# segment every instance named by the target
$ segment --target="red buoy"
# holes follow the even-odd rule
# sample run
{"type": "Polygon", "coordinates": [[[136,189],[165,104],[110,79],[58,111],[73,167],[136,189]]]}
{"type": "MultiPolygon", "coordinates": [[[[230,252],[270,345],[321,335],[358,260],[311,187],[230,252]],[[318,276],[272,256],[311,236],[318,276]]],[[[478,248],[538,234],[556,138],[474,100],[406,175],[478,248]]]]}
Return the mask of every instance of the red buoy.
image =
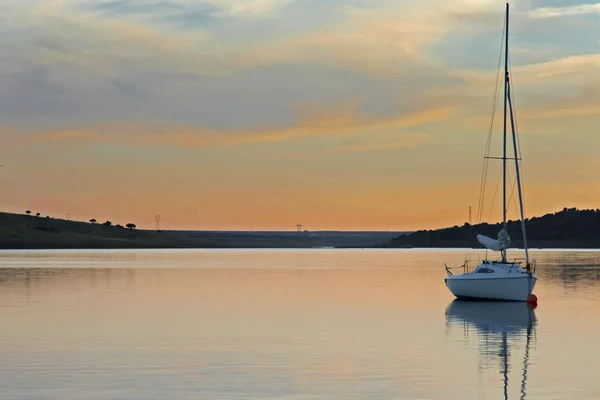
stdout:
{"type": "Polygon", "coordinates": [[[530,294],[527,299],[527,303],[532,304],[533,304],[537,305],[538,299],[536,295],[534,294],[530,294]]]}

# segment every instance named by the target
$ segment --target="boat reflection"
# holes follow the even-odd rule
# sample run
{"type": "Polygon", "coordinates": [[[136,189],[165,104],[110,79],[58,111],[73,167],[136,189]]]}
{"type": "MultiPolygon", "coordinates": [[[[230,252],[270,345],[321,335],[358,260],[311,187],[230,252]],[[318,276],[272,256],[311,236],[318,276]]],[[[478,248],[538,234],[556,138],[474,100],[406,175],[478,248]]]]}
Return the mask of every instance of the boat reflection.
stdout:
{"type": "Polygon", "coordinates": [[[501,364],[500,370],[504,380],[504,399],[508,399],[509,379],[511,352],[508,345],[519,346],[524,343],[522,376],[520,392],[520,399],[526,399],[526,386],[530,348],[532,337],[535,338],[535,330],[537,323],[533,306],[518,302],[496,302],[464,301],[456,299],[446,308],[446,320],[449,328],[463,326],[465,342],[469,342],[473,332],[479,343],[480,364],[482,357],[493,360],[499,360],[501,364]]]}

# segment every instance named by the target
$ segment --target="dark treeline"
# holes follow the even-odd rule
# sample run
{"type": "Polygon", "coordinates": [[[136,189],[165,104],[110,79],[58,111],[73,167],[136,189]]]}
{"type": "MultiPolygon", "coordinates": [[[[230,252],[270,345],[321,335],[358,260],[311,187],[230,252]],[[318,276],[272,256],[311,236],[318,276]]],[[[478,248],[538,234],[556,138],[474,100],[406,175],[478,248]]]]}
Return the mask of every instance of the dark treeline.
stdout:
{"type": "MultiPolygon", "coordinates": [[[[541,217],[534,217],[526,220],[526,224],[528,244],[529,248],[600,248],[600,210],[579,210],[575,208],[565,208],[559,212],[547,214],[541,217]]],[[[466,223],[465,225],[435,230],[420,230],[409,235],[397,237],[386,243],[382,247],[451,247],[484,248],[477,240],[476,235],[482,234],[496,239],[502,223],[470,225],[466,223]]],[[[523,242],[520,221],[507,221],[507,228],[511,241],[511,247],[523,248],[523,242]]]]}

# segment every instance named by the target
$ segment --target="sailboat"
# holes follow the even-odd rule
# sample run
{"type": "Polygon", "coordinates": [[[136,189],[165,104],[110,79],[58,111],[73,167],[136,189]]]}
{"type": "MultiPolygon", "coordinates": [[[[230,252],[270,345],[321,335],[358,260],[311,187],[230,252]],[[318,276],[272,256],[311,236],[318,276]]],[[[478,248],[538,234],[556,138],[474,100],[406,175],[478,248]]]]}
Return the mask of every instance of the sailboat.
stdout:
{"type": "Polygon", "coordinates": [[[515,301],[528,301],[537,280],[535,273],[535,260],[530,260],[527,242],[519,162],[520,158],[517,148],[517,142],[510,86],[508,47],[509,19],[509,3],[506,8],[504,51],[504,114],[503,137],[503,157],[486,157],[486,159],[494,158],[502,160],[503,184],[503,217],[502,228],[496,239],[481,235],[477,235],[478,241],[488,249],[500,253],[500,260],[485,260],[472,271],[468,271],[465,262],[463,274],[453,274],[450,269],[446,266],[447,275],[444,282],[452,294],[458,298],[515,301]],[[520,260],[508,261],[507,250],[511,242],[507,230],[507,160],[514,160],[520,210],[520,217],[525,255],[525,266],[520,260]],[[507,157],[507,114],[509,114],[510,125],[512,134],[514,157],[507,157]]]}

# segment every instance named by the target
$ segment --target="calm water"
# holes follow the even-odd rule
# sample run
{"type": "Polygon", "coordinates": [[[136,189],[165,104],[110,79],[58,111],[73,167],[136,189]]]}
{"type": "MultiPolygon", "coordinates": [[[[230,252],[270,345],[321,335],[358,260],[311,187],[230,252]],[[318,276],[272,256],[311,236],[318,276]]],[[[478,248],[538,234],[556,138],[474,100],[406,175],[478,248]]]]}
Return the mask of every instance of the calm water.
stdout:
{"type": "Polygon", "coordinates": [[[600,399],[600,252],[533,252],[538,261],[538,308],[532,311],[524,304],[454,302],[444,283],[444,265],[461,265],[465,257],[477,260],[478,254],[465,250],[369,250],[185,251],[110,251],[0,252],[0,398],[4,400],[160,399],[600,399]]]}

